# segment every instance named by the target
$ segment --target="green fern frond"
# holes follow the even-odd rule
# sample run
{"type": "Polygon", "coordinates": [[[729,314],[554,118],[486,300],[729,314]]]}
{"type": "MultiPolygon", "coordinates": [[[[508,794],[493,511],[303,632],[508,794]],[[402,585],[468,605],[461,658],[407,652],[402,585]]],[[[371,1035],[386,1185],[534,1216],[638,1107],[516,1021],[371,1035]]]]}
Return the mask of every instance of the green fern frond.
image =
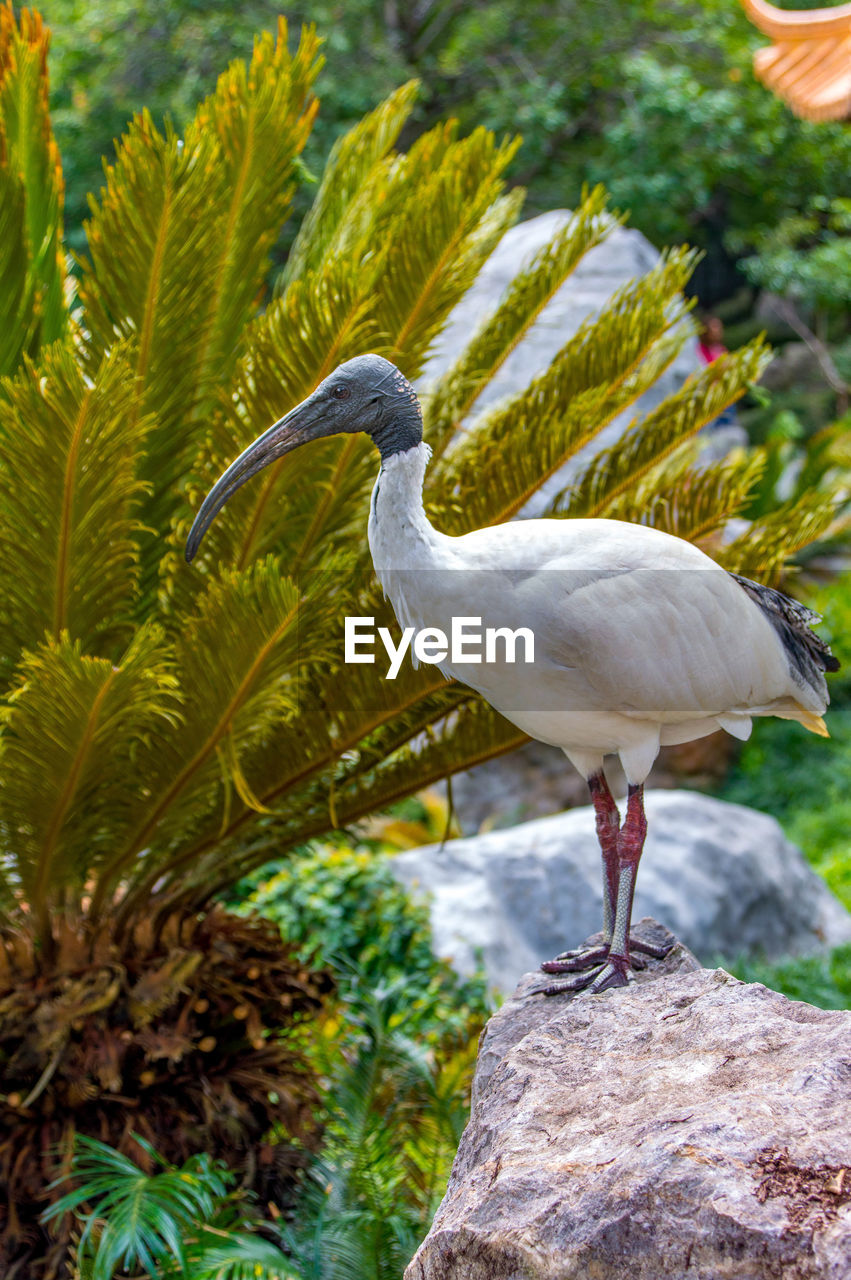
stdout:
{"type": "Polygon", "coordinates": [[[0,385],[0,425],[4,462],[0,475],[0,550],[5,568],[0,604],[5,621],[0,634],[0,662],[7,675],[21,649],[38,644],[47,632],[56,640],[63,631],[85,640],[88,653],[109,653],[128,638],[137,591],[137,538],[141,526],[136,516],[142,487],[135,474],[151,420],[137,417],[132,368],[125,346],[114,347],[90,380],[84,375],[71,349],[55,343],[38,367],[27,362],[15,378],[0,385]]]}
{"type": "Polygon", "coordinates": [[[837,515],[836,494],[816,491],[806,493],[751,524],[745,533],[717,551],[716,558],[729,570],[757,580],[767,585],[776,586],[782,583],[784,567],[801,550],[827,534],[837,515]]]}
{"type": "Polygon", "coordinates": [[[14,371],[25,354],[35,355],[39,338],[39,321],[36,280],[30,271],[26,227],[26,191],[18,175],[12,172],[0,160],[0,307],[5,320],[0,327],[0,376],[14,371]]]}
{"type": "Polygon", "coordinates": [[[615,445],[597,455],[578,479],[556,504],[558,510],[570,516],[593,517],[608,513],[611,504],[682,443],[744,393],[749,382],[755,381],[771,357],[762,339],[757,339],[745,348],[725,355],[686,381],[680,391],[668,397],[653,411],[632,423],[615,445]]]}
{"type": "Polygon", "coordinates": [[[429,388],[424,411],[424,435],[436,458],[443,452],[462,421],[472,409],[479,392],[496,374],[585,254],[603,241],[618,224],[618,220],[605,212],[606,197],[603,188],[599,186],[589,193],[569,220],[535,256],[530,264],[515,277],[497,308],[481,327],[455,363],[429,388]]]}
{"type": "Polygon", "coordinates": [[[642,278],[626,286],[613,297],[600,316],[585,323],[555,357],[547,370],[532,381],[529,388],[485,413],[428,474],[426,492],[432,509],[446,532],[457,533],[510,518],[517,513],[547,478],[598,434],[601,429],[654,382],[661,365],[656,353],[661,350],[663,362],[671,359],[685,335],[683,325],[685,306],[679,295],[690,271],[694,256],[688,251],[677,251],[642,278]],[[448,509],[433,494],[452,494],[452,507],[448,509]]]}
{"type": "Polygon", "coordinates": [[[45,944],[49,936],[49,906],[71,884],[79,888],[105,840],[107,847],[128,820],[141,788],[134,785],[133,762],[140,750],[153,753],[160,750],[176,722],[175,677],[159,628],[149,625],[139,631],[119,664],[82,655],[80,646],[65,635],[26,655],[19,666],[20,680],[2,712],[3,731],[0,740],[0,826],[6,846],[14,849],[21,891],[35,912],[45,944]]]}
{"type": "Polygon", "coordinates": [[[318,104],[311,91],[322,62],[314,29],[303,27],[297,51],[292,56],[288,53],[286,20],[279,17],[277,39],[267,32],[257,38],[250,64],[237,59],[219,79],[215,93],[203,102],[186,132],[185,147],[202,148],[205,137],[217,138],[226,200],[210,211],[218,229],[206,259],[208,311],[198,373],[203,388],[221,385],[236,363],[247,322],[253,317],[270,265],[270,252],[288,215],[296,183],[295,164],[310,134],[318,104]]]}
{"type": "MultiPolygon", "coordinates": [[[[19,182],[24,195],[25,242],[15,244],[23,252],[33,300],[33,318],[38,326],[40,343],[51,343],[66,331],[68,316],[64,293],[66,273],[62,245],[62,220],[64,188],[60,158],[49,121],[47,56],[50,34],[37,11],[22,9],[17,24],[11,3],[0,8],[0,170],[19,182]]],[[[4,326],[15,313],[3,309],[4,326]]],[[[0,366],[0,372],[10,372],[13,365],[0,366]]]]}
{"type": "Polygon", "coordinates": [[[764,467],[763,460],[758,456],[733,456],[705,466],[693,466],[697,451],[696,444],[686,444],[603,507],[601,514],[607,518],[646,524],[691,542],[704,542],[720,532],[727,521],[745,507],[764,467]]]}
{"type": "Polygon", "coordinates": [[[328,260],[340,256],[341,238],[348,238],[347,213],[375,168],[393,147],[413,107],[419,88],[417,80],[403,85],[335,143],[330,154],[313,205],[303,221],[279,281],[282,290],[296,280],[320,271],[328,260]]]}

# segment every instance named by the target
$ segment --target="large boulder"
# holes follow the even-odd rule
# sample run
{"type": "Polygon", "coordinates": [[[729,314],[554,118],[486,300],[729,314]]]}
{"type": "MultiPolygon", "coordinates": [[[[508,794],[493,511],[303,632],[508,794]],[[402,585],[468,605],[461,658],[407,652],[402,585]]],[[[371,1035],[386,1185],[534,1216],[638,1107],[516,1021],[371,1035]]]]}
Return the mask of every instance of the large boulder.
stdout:
{"type": "MultiPolygon", "coordinates": [[[[851,918],[770,816],[692,791],[650,791],[646,793],[648,836],[637,879],[635,914],[658,917],[704,961],[717,956],[760,955],[770,958],[810,952],[851,939],[851,918]]],[[[460,973],[473,972],[480,951],[489,981],[501,991],[512,991],[520,974],[574,944],[602,920],[602,875],[592,807],[586,806],[504,830],[405,851],[390,862],[395,875],[407,887],[429,895],[435,951],[450,958],[460,973]]]]}
{"type": "MultiPolygon", "coordinates": [[[[727,972],[696,969],[693,958],[677,946],[663,963],[652,963],[630,987],[594,996],[548,998],[534,993],[541,974],[529,974],[489,1024],[482,1041],[471,1120],[462,1138],[447,1190],[429,1233],[405,1273],[405,1280],[727,1280],[846,1280],[851,1273],[851,1012],[823,1011],[734,979],[727,972]]],[[[641,929],[658,938],[658,926],[643,920],[641,929]]]]}

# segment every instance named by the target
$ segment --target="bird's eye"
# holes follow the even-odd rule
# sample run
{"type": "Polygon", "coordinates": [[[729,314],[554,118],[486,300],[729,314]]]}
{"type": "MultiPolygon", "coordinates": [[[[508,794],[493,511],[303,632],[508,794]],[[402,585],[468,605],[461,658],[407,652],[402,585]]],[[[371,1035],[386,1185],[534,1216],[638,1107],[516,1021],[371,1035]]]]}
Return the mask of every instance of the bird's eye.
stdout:
{"type": "Polygon", "coordinates": [[[351,396],[351,389],[343,385],[338,385],[333,388],[331,393],[334,398],[341,401],[348,400],[351,396]]]}

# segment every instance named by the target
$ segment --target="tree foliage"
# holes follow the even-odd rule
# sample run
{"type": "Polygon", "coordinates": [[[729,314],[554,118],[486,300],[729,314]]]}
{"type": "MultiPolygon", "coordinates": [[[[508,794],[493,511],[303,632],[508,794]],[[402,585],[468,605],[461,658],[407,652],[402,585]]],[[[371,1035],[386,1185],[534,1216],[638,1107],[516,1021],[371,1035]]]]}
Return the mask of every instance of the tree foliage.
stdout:
{"type": "MultiPolygon", "coordinates": [[[[287,8],[290,23],[316,22],[325,39],[327,64],[318,84],[323,107],[304,157],[318,173],[332,143],[378,99],[414,76],[424,84],[413,118],[420,129],[457,114],[467,130],[482,123],[500,136],[520,130],[526,143],[509,170],[509,179],[529,187],[531,208],[575,207],[587,178],[603,181],[634,221],[657,245],[686,240],[714,250],[701,274],[708,289],[727,235],[750,236],[799,211],[814,191],[830,199],[843,196],[851,143],[843,126],[802,123],[755,79],[751,69],[752,52],[765,41],[730,0],[599,1],[545,0],[530,6],[515,0],[487,0],[472,7],[455,0],[423,0],[415,6],[395,0],[316,0],[287,8]]],[[[86,214],[86,193],[101,183],[98,155],[112,155],[112,146],[143,99],[159,124],[168,113],[183,130],[221,65],[234,56],[247,56],[255,31],[274,28],[278,8],[269,0],[234,6],[232,0],[213,0],[201,8],[192,0],[158,0],[141,8],[125,0],[81,5],[78,0],[46,0],[46,15],[56,34],[55,120],[66,162],[72,236],[86,214]]],[[[735,279],[727,262],[721,290],[735,279]]]]}

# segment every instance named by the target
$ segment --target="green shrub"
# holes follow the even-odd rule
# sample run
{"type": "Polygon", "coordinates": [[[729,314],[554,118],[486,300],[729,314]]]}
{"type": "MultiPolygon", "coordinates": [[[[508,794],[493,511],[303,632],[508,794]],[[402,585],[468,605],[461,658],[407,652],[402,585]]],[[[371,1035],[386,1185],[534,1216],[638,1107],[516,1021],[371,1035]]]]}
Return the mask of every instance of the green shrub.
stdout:
{"type": "Polygon", "coordinates": [[[759,961],[741,959],[725,964],[729,970],[744,981],[761,983],[788,996],[826,1009],[843,1009],[851,1007],[851,944],[846,944],[834,949],[831,954],[791,958],[775,964],[759,961]]]}
{"type": "Polygon", "coordinates": [[[296,855],[277,865],[271,877],[257,885],[245,905],[276,921],[284,935],[310,962],[334,968],[343,996],[355,989],[384,990],[404,982],[405,1000],[399,1016],[404,1019],[409,1033],[432,1042],[461,1033],[465,1035],[484,1022],[490,1011],[483,974],[470,979],[458,978],[446,960],[434,956],[427,907],[414,902],[393,877],[388,856],[363,845],[323,844],[296,855]]]}

